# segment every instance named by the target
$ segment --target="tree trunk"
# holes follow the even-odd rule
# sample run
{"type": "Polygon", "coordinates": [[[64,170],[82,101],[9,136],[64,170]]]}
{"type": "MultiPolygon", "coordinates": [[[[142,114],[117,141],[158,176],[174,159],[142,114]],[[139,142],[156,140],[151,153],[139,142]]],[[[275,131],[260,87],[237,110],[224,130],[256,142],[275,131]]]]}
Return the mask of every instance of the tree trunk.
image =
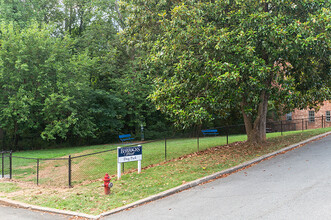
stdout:
{"type": "Polygon", "coordinates": [[[263,91],[260,97],[260,102],[257,116],[253,122],[252,116],[247,114],[244,110],[245,103],[244,100],[241,104],[241,108],[244,120],[247,136],[247,141],[249,144],[256,145],[260,145],[266,142],[266,121],[268,102],[268,96],[265,91],[263,91]]]}

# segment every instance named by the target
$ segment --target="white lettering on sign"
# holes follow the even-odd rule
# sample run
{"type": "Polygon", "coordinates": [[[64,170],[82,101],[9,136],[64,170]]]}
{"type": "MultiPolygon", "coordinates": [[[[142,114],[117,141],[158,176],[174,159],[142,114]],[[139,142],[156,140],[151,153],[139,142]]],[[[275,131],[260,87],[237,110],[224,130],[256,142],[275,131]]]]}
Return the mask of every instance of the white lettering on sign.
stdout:
{"type": "Polygon", "coordinates": [[[140,152],[140,148],[138,147],[134,147],[130,148],[121,148],[121,154],[122,154],[131,155],[129,154],[133,155],[136,151],[138,153],[140,152]]]}
{"type": "Polygon", "coordinates": [[[121,177],[121,163],[136,161],[138,161],[138,173],[141,173],[141,169],[142,153],[142,147],[143,146],[139,145],[136,147],[128,147],[124,148],[118,147],[117,150],[117,156],[118,160],[117,167],[117,178],[120,179],[121,177]]]}
{"type": "Polygon", "coordinates": [[[121,163],[125,162],[138,161],[142,160],[142,148],[139,144],[137,147],[130,147],[122,148],[118,148],[118,162],[121,163]]]}

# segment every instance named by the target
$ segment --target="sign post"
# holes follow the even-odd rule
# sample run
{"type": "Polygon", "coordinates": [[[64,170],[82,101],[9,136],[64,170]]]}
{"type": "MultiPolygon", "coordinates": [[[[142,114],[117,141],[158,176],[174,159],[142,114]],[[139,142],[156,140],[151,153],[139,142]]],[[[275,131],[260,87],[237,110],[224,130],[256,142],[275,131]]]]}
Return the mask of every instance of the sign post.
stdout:
{"type": "Polygon", "coordinates": [[[118,147],[117,150],[117,161],[118,159],[117,168],[117,179],[120,179],[121,177],[121,163],[136,161],[138,161],[138,173],[141,173],[141,169],[142,151],[142,147],[143,146],[139,145],[135,147],[123,147],[125,148],[118,147]]]}

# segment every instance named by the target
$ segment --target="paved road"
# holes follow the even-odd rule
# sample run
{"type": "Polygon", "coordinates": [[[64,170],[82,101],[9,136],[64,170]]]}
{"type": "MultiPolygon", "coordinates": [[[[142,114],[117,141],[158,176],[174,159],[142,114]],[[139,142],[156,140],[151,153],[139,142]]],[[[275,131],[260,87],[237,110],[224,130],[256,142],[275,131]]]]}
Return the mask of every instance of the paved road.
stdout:
{"type": "Polygon", "coordinates": [[[331,134],[328,137],[274,158],[263,162],[255,166],[224,178],[168,197],[130,210],[121,212],[105,218],[106,220],[119,219],[149,219],[153,220],[174,219],[255,219],[327,219],[331,219],[331,134]]]}
{"type": "Polygon", "coordinates": [[[25,209],[12,207],[4,206],[0,204],[0,220],[43,220],[47,219],[56,220],[65,220],[69,218],[61,215],[59,215],[52,214],[41,212],[33,211],[25,209]]]}
{"type": "MultiPolygon", "coordinates": [[[[255,166],[224,178],[185,191],[139,207],[103,218],[103,220],[126,219],[162,220],[167,219],[245,219],[310,219],[331,219],[331,135],[323,139],[261,163],[255,166]]],[[[0,204],[0,220],[42,220],[46,219],[59,220],[67,219],[69,217],[4,206],[0,204]]]]}

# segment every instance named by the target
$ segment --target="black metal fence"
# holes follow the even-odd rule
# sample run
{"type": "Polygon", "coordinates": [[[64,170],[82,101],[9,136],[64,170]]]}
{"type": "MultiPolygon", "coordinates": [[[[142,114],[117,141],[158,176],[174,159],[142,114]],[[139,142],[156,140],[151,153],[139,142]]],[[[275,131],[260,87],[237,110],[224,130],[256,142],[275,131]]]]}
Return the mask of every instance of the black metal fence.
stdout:
{"type": "MultiPolygon", "coordinates": [[[[83,181],[81,179],[91,175],[91,167],[94,168],[93,160],[97,160],[98,157],[95,155],[101,154],[105,155],[107,153],[117,150],[114,148],[107,150],[82,155],[72,156],[70,155],[66,157],[56,158],[35,158],[16,156],[9,152],[1,152],[2,156],[1,161],[2,167],[1,165],[2,178],[11,178],[20,179],[24,181],[31,181],[36,183],[37,185],[42,184],[50,184],[50,183],[54,186],[67,186],[72,187],[73,183],[77,183],[83,181]],[[81,165],[81,161],[85,161],[83,165],[81,165]],[[87,163],[89,167],[84,167],[87,163]]],[[[96,179],[100,176],[95,176],[96,179]]]]}
{"type": "MultiPolygon", "coordinates": [[[[1,177],[19,179],[23,181],[31,181],[37,184],[51,184],[54,186],[67,186],[71,187],[78,184],[83,184],[87,181],[94,181],[102,178],[105,173],[115,176],[117,167],[117,154],[116,150],[118,146],[127,147],[139,144],[144,145],[142,166],[144,167],[180,157],[184,155],[207,149],[210,147],[228,144],[237,141],[246,141],[246,135],[245,126],[242,124],[212,128],[217,130],[218,135],[204,136],[201,131],[188,134],[183,133],[182,135],[175,134],[171,137],[167,136],[163,140],[141,141],[135,141],[135,143],[106,145],[104,150],[99,150],[89,149],[80,153],[58,158],[33,158],[16,156],[14,152],[1,152],[1,177]]],[[[267,133],[280,132],[283,136],[283,132],[292,131],[297,131],[318,128],[331,127],[331,122],[323,116],[321,117],[310,118],[296,120],[269,122],[267,124],[267,133]]],[[[136,169],[136,164],[132,161],[131,163],[122,164],[123,172],[136,169]]]]}
{"type": "Polygon", "coordinates": [[[10,151],[2,151],[0,152],[1,162],[1,168],[0,177],[3,178],[12,178],[12,152],[10,151]]]}

